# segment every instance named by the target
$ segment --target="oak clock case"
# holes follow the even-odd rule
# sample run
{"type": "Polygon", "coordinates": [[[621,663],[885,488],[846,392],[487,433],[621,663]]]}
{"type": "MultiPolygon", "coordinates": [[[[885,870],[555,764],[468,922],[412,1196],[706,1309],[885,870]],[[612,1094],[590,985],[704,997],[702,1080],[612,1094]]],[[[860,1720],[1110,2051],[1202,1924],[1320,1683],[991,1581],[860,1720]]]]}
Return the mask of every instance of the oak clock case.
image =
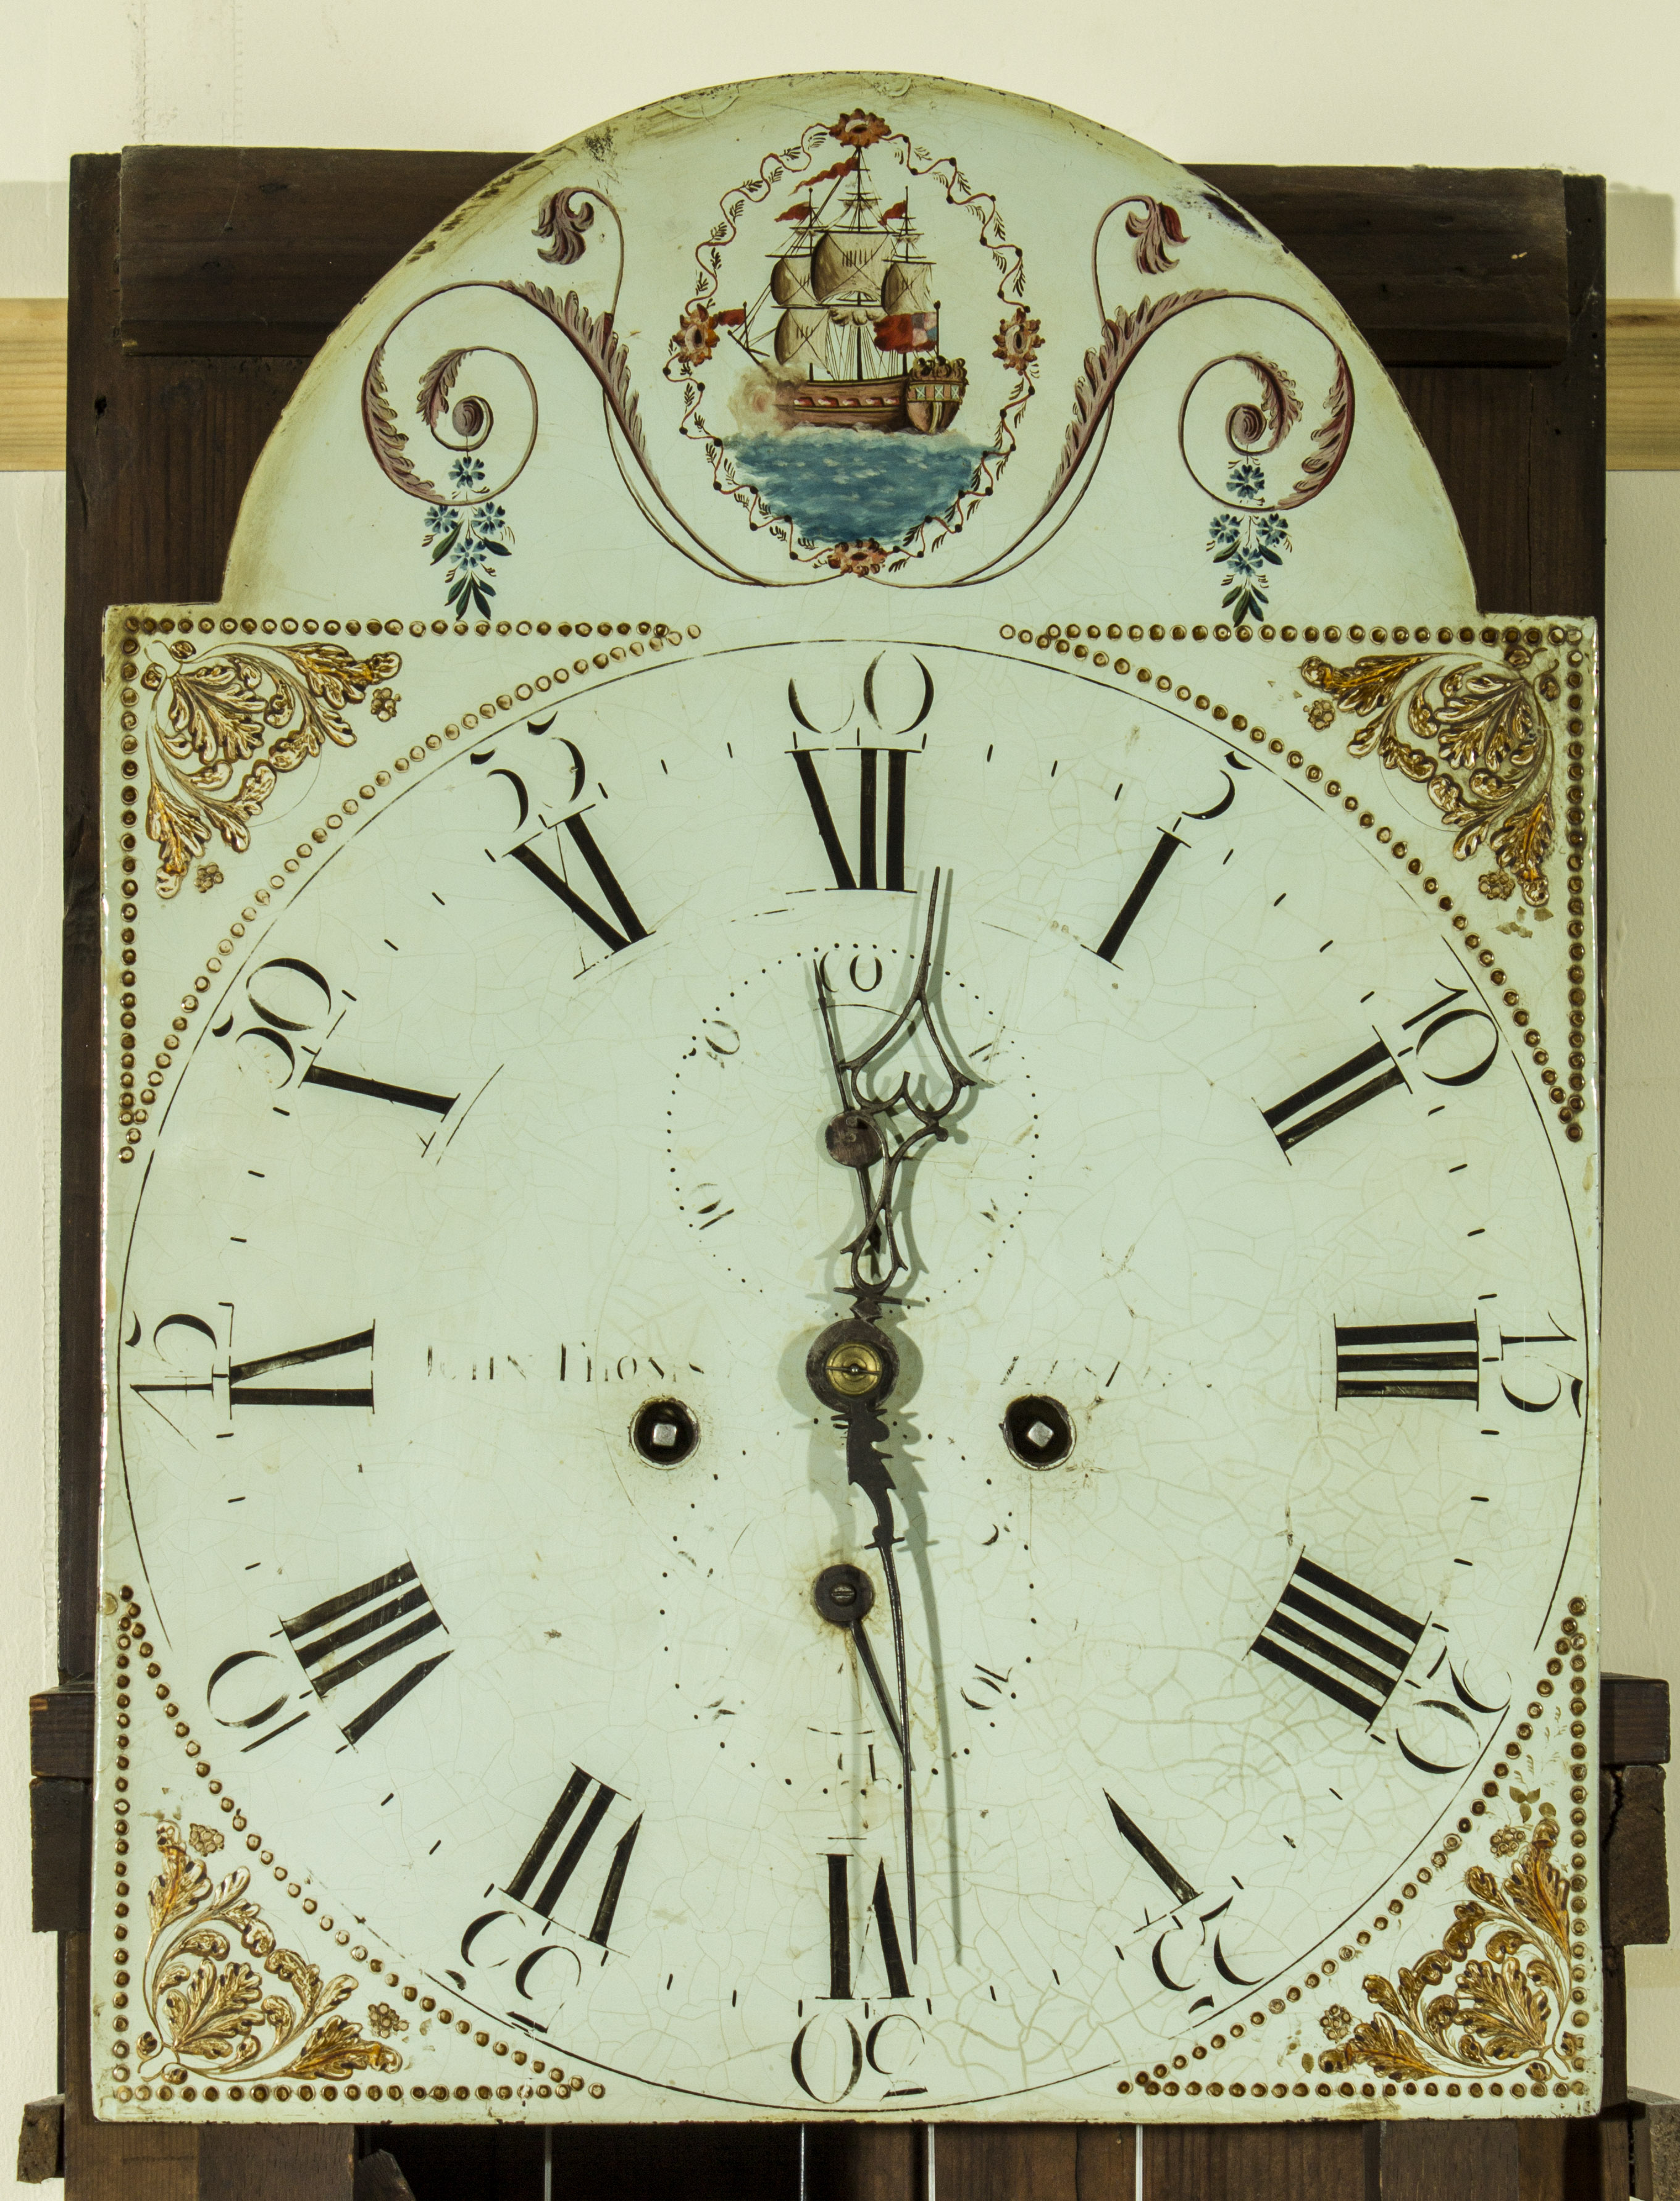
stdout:
{"type": "Polygon", "coordinates": [[[682,115],[617,125],[612,176],[580,143],[516,170],[373,294],[314,367],[258,472],[220,606],[115,611],[108,625],[111,1137],[106,1497],[93,2060],[102,2116],[232,2119],[1136,2118],[1582,2113],[1598,2082],[1590,1848],[1595,1231],[1586,956],[1595,638],[1581,622],[1480,615],[1435,481],[1378,371],[1311,279],[1164,161],[1089,126],[959,86],[802,78],[682,115]],[[1130,571],[1163,393],[1128,295],[1184,255],[1223,319],[1161,370],[1225,402],[1228,369],[1262,392],[1213,475],[1188,396],[1149,586],[1130,571]],[[1056,265],[1057,189],[1096,224],[1101,308],[1067,453],[1051,368],[1091,341],[1089,255],[1056,265]],[[521,253],[567,271],[534,308],[573,358],[531,367],[506,338],[521,253]],[[1252,338],[1262,309],[1336,362],[1323,419],[1252,338]],[[723,208],[700,286],[646,213],[678,171],[696,218],[723,208]],[[407,414],[393,361],[428,313],[442,361],[407,414]],[[490,491],[521,375],[532,416],[519,487],[490,491]],[[727,305],[739,267],[788,233],[761,304],[727,305]],[[542,474],[585,512],[598,555],[543,513],[542,474]],[[1351,575],[1348,529],[1381,507],[1394,533],[1351,575]],[[996,372],[954,353],[990,298],[996,372]]]}

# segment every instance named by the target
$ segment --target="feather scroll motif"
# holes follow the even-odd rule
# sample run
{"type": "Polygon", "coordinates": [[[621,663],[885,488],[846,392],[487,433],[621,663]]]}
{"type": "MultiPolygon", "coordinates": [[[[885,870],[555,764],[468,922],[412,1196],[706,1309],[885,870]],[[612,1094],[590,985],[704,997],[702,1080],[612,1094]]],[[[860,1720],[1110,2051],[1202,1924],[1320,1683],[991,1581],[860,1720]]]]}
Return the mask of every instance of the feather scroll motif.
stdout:
{"type": "Polygon", "coordinates": [[[402,667],[397,654],[379,651],[360,660],[337,643],[224,648],[199,656],[193,643],[180,640],[170,644],[166,662],[149,666],[141,683],[159,699],[145,737],[150,777],[144,831],[160,850],[156,886],[161,897],[173,898],[214,834],[232,852],[243,853],[250,845],[251,826],[283,775],[320,754],[325,743],[353,746],[357,733],[345,713],[365,701],[380,719],[393,715],[398,698],[385,685],[402,667]]]}
{"type": "Polygon", "coordinates": [[[137,2059],[170,2083],[242,2075],[338,2081],[364,2070],[393,2071],[402,2067],[399,2051],[363,2034],[360,2024],[334,2013],[358,1988],[349,1974],[324,1979],[320,1969],[280,1943],[248,1892],[250,1875],[238,1868],[214,1884],[173,1822],[165,1820],[156,1834],[163,1866],[149,1890],[151,1930],[142,1978],[150,2028],[133,2043],[137,2059]]]}
{"type": "Polygon", "coordinates": [[[1499,662],[1433,651],[1372,654],[1340,667],[1315,656],[1301,664],[1301,678],[1330,700],[1309,707],[1313,723],[1327,728],[1338,710],[1360,721],[1347,746],[1354,756],[1376,755],[1383,766],[1422,785],[1454,835],[1452,854],[1462,861],[1486,849],[1495,866],[1478,877],[1479,890],[1489,900],[1506,900],[1517,889],[1531,907],[1546,904],[1550,891],[1544,866],[1554,836],[1554,743],[1544,699],[1558,687],[1550,668],[1531,671],[1532,654],[1521,645],[1508,645],[1499,662]]]}
{"type": "MultiPolygon", "coordinates": [[[[1560,1830],[1554,1813],[1517,1836],[1516,1860],[1503,1882],[1479,1865],[1465,1875],[1471,1899],[1459,1904],[1441,1945],[1390,1979],[1368,1975],[1361,1985],[1377,2015],[1355,2024],[1339,2006],[1320,2021],[1333,2043],[1318,2059],[1324,2073],[1348,2071],[1360,2064],[1389,2080],[1517,2078],[1540,2090],[1562,2082],[1580,2056],[1583,2040],[1569,2027],[1570,1970],[1567,1884],[1551,1858],[1560,1830]]],[[[1510,1843],[1494,1845],[1509,1855],[1510,1843]]]]}

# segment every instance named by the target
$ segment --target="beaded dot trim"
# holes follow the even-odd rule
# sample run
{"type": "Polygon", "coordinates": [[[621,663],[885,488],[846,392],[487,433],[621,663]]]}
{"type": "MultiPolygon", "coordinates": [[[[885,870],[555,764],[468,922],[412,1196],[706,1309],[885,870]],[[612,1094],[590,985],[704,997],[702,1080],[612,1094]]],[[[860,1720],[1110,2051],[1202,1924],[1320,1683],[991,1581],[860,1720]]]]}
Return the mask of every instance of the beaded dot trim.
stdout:
{"type": "MultiPolygon", "coordinates": [[[[137,1960],[130,1948],[130,1822],[128,1734],[138,1681],[132,1666],[138,1659],[192,1767],[260,1866],[272,1870],[274,1880],[339,1949],[347,1950],[349,1962],[367,1967],[373,1981],[401,1992],[404,2000],[490,2052],[531,2072],[532,2079],[476,2085],[327,2085],[262,2083],[197,2086],[180,2080],[156,2085],[136,2081],[119,2040],[109,2075],[119,2102],[384,2102],[391,2107],[403,2101],[560,2101],[584,2090],[585,2080],[555,2063],[460,2018],[362,1944],[352,1945],[352,1934],[324,1913],[250,1824],[234,1798],[227,1793],[172,1697],[131,1584],[119,1589],[114,1662],[115,1720],[118,1734],[111,1806],[116,1875],[111,2029],[120,2035],[128,2030],[129,1991],[137,1960]]],[[[604,2084],[588,2084],[590,2098],[604,2098],[604,2084]]]]}
{"type": "Polygon", "coordinates": [[[1075,624],[1031,629],[1003,624],[999,635],[1021,647],[1083,660],[1095,672],[1119,681],[1130,678],[1242,732],[1336,799],[1406,870],[1436,902],[1501,994],[1502,1004],[1528,1051],[1568,1141],[1579,1144],[1585,1136],[1579,1119],[1585,1107],[1587,972],[1582,953],[1584,933],[1584,786],[1587,752],[1583,693],[1589,656],[1579,626],[1481,628],[1350,625],[1345,631],[1349,641],[1425,641],[1495,643],[1522,639],[1533,645],[1544,638],[1567,648],[1569,701],[1565,836],[1570,884],[1569,1041],[1566,1077],[1554,1065],[1542,1032],[1518,989],[1509,986],[1495,950],[1487,948],[1436,877],[1424,875],[1424,862],[1372,807],[1301,750],[1171,675],[1090,644],[1104,641],[1231,641],[1339,642],[1342,627],[1252,627],[1075,624]]]}
{"type": "MultiPolygon", "coordinates": [[[[486,701],[397,754],[309,831],[239,915],[180,1001],[149,1070],[137,1071],[138,946],[132,930],[138,913],[138,854],[133,809],[124,810],[120,847],[123,939],[120,945],[117,1118],[125,1135],[115,1156],[120,1164],[133,1162],[161,1088],[175,1065],[192,1017],[248,926],[345,821],[381,798],[384,790],[433,751],[536,697],[700,639],[702,629],[647,621],[497,622],[496,633],[585,637],[602,645],[486,701]]],[[[397,636],[489,634],[491,624],[433,621],[367,620],[156,619],[131,615],[126,621],[120,676],[127,684],[139,673],[134,644],[143,636],[190,632],[255,635],[397,636]]],[[[125,710],[121,720],[124,752],[138,748],[136,714],[125,710]]],[[[138,771],[133,755],[124,754],[123,777],[132,781],[138,771]]]]}
{"type": "MultiPolygon", "coordinates": [[[[1381,1911],[1313,1969],[1238,2022],[1183,2052],[1117,2082],[1117,2093],[1241,2098],[1571,2098],[1587,2092],[1585,2076],[1541,2081],[1315,2081],[1228,2083],[1175,2077],[1280,2016],[1334,1976],[1339,1965],[1356,1962],[1377,1934],[1388,1932],[1454,1857],[1502,1791],[1533,1732],[1533,1723],[1544,1716],[1568,1658],[1571,1743],[1570,1899],[1575,1933],[1583,1936],[1589,1864],[1586,1844],[1588,1799],[1585,1600],[1577,1595],[1570,1601],[1526,1720],[1516,1723],[1501,1759],[1457,1825],[1381,1911]]],[[[1571,1940],[1570,1951],[1575,1993],[1584,1995],[1587,1967],[1593,1952],[1584,1938],[1571,1940]]],[[[1585,2074],[1586,2058],[1577,2055],[1571,2065],[1577,2075],[1585,2074]]],[[[1590,2022],[1584,2006],[1573,2013],[1578,2026],[1590,2022]]]]}

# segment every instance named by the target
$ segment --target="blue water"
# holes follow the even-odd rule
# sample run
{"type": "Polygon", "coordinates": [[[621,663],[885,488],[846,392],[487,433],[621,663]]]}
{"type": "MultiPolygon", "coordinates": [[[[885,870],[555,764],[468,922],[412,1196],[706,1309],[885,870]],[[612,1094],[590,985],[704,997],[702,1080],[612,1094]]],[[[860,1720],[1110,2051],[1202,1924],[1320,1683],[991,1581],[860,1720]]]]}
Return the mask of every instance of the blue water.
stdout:
{"type": "Polygon", "coordinates": [[[890,548],[926,519],[944,514],[972,483],[984,448],[951,435],[885,434],[867,431],[799,429],[779,434],[737,437],[726,444],[740,477],[758,489],[777,514],[791,519],[803,534],[825,543],[872,539],[890,548]]]}

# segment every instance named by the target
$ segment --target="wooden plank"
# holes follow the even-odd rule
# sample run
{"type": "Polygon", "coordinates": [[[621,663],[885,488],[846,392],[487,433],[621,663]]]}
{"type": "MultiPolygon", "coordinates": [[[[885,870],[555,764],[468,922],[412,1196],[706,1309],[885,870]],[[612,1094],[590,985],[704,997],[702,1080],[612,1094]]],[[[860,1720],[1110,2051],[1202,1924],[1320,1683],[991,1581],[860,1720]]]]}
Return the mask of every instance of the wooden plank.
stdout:
{"type": "MultiPolygon", "coordinates": [[[[1172,2126],[1145,2128],[1143,2138],[1143,2201],[1380,2201],[1379,2126],[1371,2122],[1329,2125],[1172,2126]]],[[[1460,2196],[1442,2196],[1440,2201],[1460,2201],[1460,2196]]]]}
{"type": "Polygon", "coordinates": [[[1385,364],[1548,366],[1564,359],[1569,339],[1564,179],[1559,172],[1538,169],[1220,166],[1195,162],[1193,170],[1275,235],[1331,291],[1385,364]]]}
{"type": "Polygon", "coordinates": [[[300,361],[250,358],[223,361],[125,359],[117,341],[118,156],[79,156],[72,164],[68,438],[64,804],[64,945],[62,1036],[59,1443],[60,1447],[60,1679],[89,1676],[93,1667],[100,1450],[101,986],[99,965],[98,764],[101,622],[108,604],[134,600],[214,601],[241,495],[262,446],[303,370],[300,361]]]}
{"type": "Polygon", "coordinates": [[[1602,1935],[1605,1941],[1618,1947],[1666,1943],[1670,1936],[1670,1908],[1666,1864],[1664,1805],[1665,1769],[1659,1764],[1601,1768],[1602,1935]]]}
{"type": "Polygon", "coordinates": [[[18,2183],[43,2183],[62,2176],[63,2096],[57,2095],[25,2104],[20,2134],[16,2172],[18,2183]]]}
{"type": "Polygon", "coordinates": [[[29,1786],[32,1932],[77,1932],[86,1928],[90,1915],[91,1818],[91,1788],[84,1781],[37,1778],[29,1786]]]}
{"type": "Polygon", "coordinates": [[[1600,1699],[1600,1762],[1605,1765],[1664,1764],[1669,1761],[1671,1739],[1669,1683],[1664,1679],[1607,1673],[1601,1676],[1600,1699]]]}
{"type": "Polygon", "coordinates": [[[63,1946],[62,2010],[65,2091],[64,2145],[65,2201],[197,2201],[198,2128],[189,2126],[99,2123],[92,2117],[90,2064],[89,1935],[79,1933],[67,1936],[63,1946]]]}
{"type": "Polygon", "coordinates": [[[1603,311],[1604,188],[1601,178],[1565,178],[1565,204],[1569,217],[1571,341],[1564,362],[1548,368],[1399,367],[1393,379],[1441,473],[1463,532],[1480,603],[1490,610],[1534,607],[1602,619],[1604,512],[1603,311]]]}
{"type": "Polygon", "coordinates": [[[0,471],[56,471],[64,466],[67,301],[55,298],[0,298],[0,471]]]}
{"type": "Polygon", "coordinates": [[[1612,470],[1672,470],[1680,467],[1680,300],[1623,300],[1611,301],[1607,319],[1607,360],[1609,390],[1607,464],[1612,470]]]}
{"type": "MultiPolygon", "coordinates": [[[[310,356],[358,297],[461,202],[528,155],[145,146],[123,154],[121,323],[125,345],[140,353],[256,353],[310,356]]],[[[1563,178],[1548,170],[1291,168],[1197,165],[1225,211],[1235,201],[1325,280],[1385,361],[1542,365],[1561,360],[1568,344],[1563,178]]]]}
{"type": "Polygon", "coordinates": [[[1449,2197],[1476,2196],[1476,2201],[1524,2201],[1521,2192],[1518,2124],[1513,2122],[1477,2121],[1387,2124],[1380,2129],[1380,2201],[1449,2201],[1449,2197]]]}
{"type": "Polygon", "coordinates": [[[934,2185],[939,2201],[1134,2201],[1136,2183],[1133,2132],[1127,2127],[947,2124],[933,2133],[934,2185]]]}
{"type": "Polygon", "coordinates": [[[353,2201],[355,2138],[353,2126],[206,2126],[199,2128],[197,2201],[353,2201]]]}
{"type": "Polygon", "coordinates": [[[32,1775],[90,1781],[93,1775],[94,1717],[95,1699],[91,1684],[80,1683],[34,1693],[30,1699],[31,1769],[32,1775]]]}
{"type": "MultiPolygon", "coordinates": [[[[802,2201],[922,2201],[928,2190],[925,2128],[913,2126],[880,2127],[833,2125],[807,2128],[802,2201]]],[[[656,2201],[669,2201],[672,2186],[668,2158],[665,2181],[656,2201]]],[[[761,2187],[750,2190],[764,2194],[774,2189],[761,2187]]]]}
{"type": "Polygon", "coordinates": [[[121,340],[131,351],[155,354],[260,354],[309,358],[361,296],[460,203],[526,156],[517,154],[145,146],[127,148],[121,157],[121,340]]]}

